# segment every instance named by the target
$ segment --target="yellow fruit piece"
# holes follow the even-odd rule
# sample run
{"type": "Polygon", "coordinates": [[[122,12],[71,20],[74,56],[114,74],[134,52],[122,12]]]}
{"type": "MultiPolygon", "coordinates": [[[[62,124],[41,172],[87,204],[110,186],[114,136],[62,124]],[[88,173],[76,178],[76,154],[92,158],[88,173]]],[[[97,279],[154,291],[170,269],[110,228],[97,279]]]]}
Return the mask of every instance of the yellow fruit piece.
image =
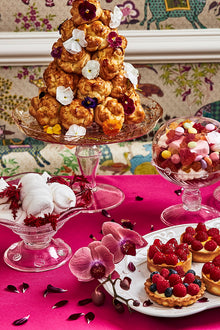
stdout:
{"type": "Polygon", "coordinates": [[[161,156],[165,159],[167,159],[171,157],[171,152],[168,150],[164,150],[161,154],[161,156]]]}

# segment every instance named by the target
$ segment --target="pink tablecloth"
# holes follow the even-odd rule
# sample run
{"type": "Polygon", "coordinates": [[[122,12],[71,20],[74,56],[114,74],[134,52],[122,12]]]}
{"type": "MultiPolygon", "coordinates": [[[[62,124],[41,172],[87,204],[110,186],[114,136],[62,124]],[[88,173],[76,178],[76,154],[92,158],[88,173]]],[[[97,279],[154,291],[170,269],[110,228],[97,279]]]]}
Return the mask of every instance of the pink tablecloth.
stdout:
{"type": "MultiPolygon", "coordinates": [[[[12,321],[30,314],[30,318],[26,324],[22,325],[22,329],[69,329],[73,328],[80,329],[121,329],[165,329],[169,330],[174,329],[219,329],[219,312],[218,308],[182,318],[171,319],[167,318],[153,317],[135,312],[131,314],[126,310],[124,314],[118,314],[112,306],[112,298],[107,294],[104,306],[97,307],[91,303],[85,306],[78,306],[78,301],[89,297],[98,282],[94,281],[87,283],[79,282],[70,272],[67,264],[57,269],[41,273],[24,273],[9,268],[3,261],[3,253],[9,245],[19,240],[17,235],[1,225],[0,230],[0,309],[1,313],[0,324],[0,329],[13,329],[12,321]],[[95,314],[95,319],[88,325],[83,318],[73,321],[66,321],[71,314],[81,312],[86,313],[91,311],[95,314]],[[4,290],[10,284],[18,287],[24,282],[28,283],[30,287],[25,293],[14,293],[4,290]],[[50,294],[45,298],[43,293],[48,284],[67,289],[67,292],[50,294]],[[62,308],[52,309],[53,304],[65,299],[70,302],[62,308]]],[[[152,176],[99,176],[97,181],[114,185],[122,189],[125,194],[125,201],[118,207],[109,211],[113,219],[118,222],[123,218],[136,222],[135,230],[144,235],[150,232],[152,223],[155,231],[165,227],[160,220],[160,214],[165,207],[173,204],[180,203],[181,197],[177,196],[173,191],[178,188],[157,175],[152,176]],[[134,200],[137,195],[143,197],[142,201],[134,200]]],[[[65,224],[66,225],[55,235],[65,240],[71,247],[73,252],[80,247],[85,246],[91,241],[90,234],[94,235],[97,239],[101,238],[100,230],[103,222],[109,220],[100,213],[94,214],[81,214],[65,224]]],[[[203,201],[208,204],[213,204],[212,194],[216,185],[201,189],[203,201]]]]}

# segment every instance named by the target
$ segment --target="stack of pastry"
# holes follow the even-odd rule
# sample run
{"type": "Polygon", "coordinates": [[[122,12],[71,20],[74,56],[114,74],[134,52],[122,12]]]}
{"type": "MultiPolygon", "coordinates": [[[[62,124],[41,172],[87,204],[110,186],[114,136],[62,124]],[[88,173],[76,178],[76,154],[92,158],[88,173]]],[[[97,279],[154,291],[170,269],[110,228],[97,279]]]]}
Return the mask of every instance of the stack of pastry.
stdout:
{"type": "Polygon", "coordinates": [[[46,69],[43,76],[44,77],[45,87],[39,90],[39,95],[31,99],[30,113],[45,130],[58,125],[66,132],[73,124],[86,128],[91,126],[94,122],[99,125],[106,135],[113,136],[119,133],[124,124],[132,125],[144,121],[145,113],[142,107],[136,90],[138,78],[138,71],[129,63],[124,62],[125,50],[127,46],[127,39],[119,34],[117,28],[120,24],[122,13],[116,5],[113,12],[102,9],[98,0],[75,0],[70,11],[72,17],[64,22],[59,26],[60,38],[53,44],[51,53],[53,60],[46,69]]]}

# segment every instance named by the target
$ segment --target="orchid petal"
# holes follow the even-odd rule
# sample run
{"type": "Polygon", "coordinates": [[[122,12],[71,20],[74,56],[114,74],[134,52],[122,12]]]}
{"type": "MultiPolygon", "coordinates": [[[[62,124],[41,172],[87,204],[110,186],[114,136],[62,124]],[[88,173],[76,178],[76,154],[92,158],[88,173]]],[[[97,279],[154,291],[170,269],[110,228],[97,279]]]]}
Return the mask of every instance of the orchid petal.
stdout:
{"type": "Polygon", "coordinates": [[[91,267],[91,264],[93,260],[91,254],[91,250],[87,247],[83,247],[78,250],[77,250],[73,256],[70,260],[69,266],[70,270],[74,276],[75,275],[78,279],[80,281],[89,281],[93,280],[93,276],[92,278],[90,271],[91,267]]]}
{"type": "Polygon", "coordinates": [[[139,234],[136,232],[132,230],[123,228],[119,228],[118,231],[119,235],[125,239],[134,243],[136,248],[140,248],[146,246],[148,244],[146,240],[139,234]]]}
{"type": "Polygon", "coordinates": [[[105,245],[114,256],[114,262],[117,263],[121,261],[123,259],[124,255],[121,250],[119,241],[118,241],[114,238],[112,234],[107,234],[109,235],[105,235],[102,239],[102,244],[105,245]]]}
{"type": "Polygon", "coordinates": [[[111,234],[113,235],[115,239],[120,240],[121,238],[121,237],[118,232],[119,229],[123,227],[119,224],[115,222],[107,221],[108,222],[104,222],[102,226],[102,231],[103,235],[111,234]]]}

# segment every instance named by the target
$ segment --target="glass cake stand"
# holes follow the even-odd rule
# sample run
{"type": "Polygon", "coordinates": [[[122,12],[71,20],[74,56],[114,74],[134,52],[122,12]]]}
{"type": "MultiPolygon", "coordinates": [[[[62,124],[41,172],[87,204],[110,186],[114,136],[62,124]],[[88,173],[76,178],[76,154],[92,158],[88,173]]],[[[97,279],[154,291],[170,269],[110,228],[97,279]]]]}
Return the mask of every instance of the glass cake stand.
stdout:
{"type": "Polygon", "coordinates": [[[118,188],[111,185],[96,183],[96,174],[101,154],[99,150],[99,145],[123,142],[137,138],[146,134],[154,128],[158,120],[161,118],[163,111],[161,107],[157,102],[150,98],[147,98],[145,102],[144,108],[146,116],[144,121],[140,124],[126,125],[124,124],[120,132],[115,136],[110,137],[105,135],[99,125],[94,123],[91,127],[87,128],[85,136],[70,136],[66,137],[64,132],[59,135],[46,133],[34,118],[29,113],[29,104],[24,104],[18,105],[13,111],[12,115],[15,122],[23,133],[31,137],[48,143],[68,145],[72,145],[76,146],[76,155],[81,173],[88,178],[90,188],[91,188],[93,201],[90,207],[87,211],[91,213],[98,212],[104,209],[107,210],[115,207],[121,204],[124,199],[124,193],[118,188]]]}

